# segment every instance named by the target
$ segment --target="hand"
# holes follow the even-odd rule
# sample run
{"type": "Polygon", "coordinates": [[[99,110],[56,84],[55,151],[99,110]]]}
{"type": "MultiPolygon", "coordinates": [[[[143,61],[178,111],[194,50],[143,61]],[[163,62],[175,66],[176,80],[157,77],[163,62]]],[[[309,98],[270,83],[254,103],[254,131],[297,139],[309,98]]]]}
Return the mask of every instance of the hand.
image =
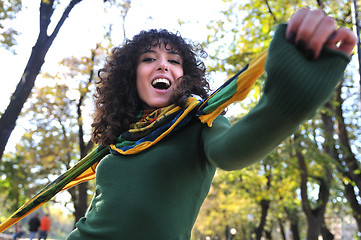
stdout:
{"type": "Polygon", "coordinates": [[[311,10],[307,8],[302,8],[294,13],[289,22],[286,33],[286,37],[288,41],[296,45],[299,49],[305,53],[309,60],[318,58],[323,46],[343,52],[350,56],[355,46],[357,39],[353,32],[349,29],[342,27],[337,29],[336,22],[333,18],[326,16],[322,10],[311,10]]]}

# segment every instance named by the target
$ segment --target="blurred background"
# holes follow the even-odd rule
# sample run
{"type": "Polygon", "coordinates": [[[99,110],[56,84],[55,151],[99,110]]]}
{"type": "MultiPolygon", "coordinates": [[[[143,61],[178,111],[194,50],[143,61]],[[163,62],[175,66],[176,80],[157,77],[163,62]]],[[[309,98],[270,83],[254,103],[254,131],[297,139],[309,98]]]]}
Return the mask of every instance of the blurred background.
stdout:
{"type": "MultiPolygon", "coordinates": [[[[140,31],[155,28],[163,28],[180,33],[185,38],[202,45],[208,56],[204,61],[208,69],[208,77],[214,90],[270,44],[276,25],[286,22],[297,9],[304,6],[322,9],[337,20],[338,25],[351,28],[360,37],[361,2],[354,0],[314,0],[310,1],[284,0],[201,0],[195,1],[151,0],[1,0],[0,5],[0,158],[0,222],[5,219],[47,184],[72,166],[96,146],[90,141],[94,90],[98,73],[111,49],[140,31]]],[[[304,123],[295,134],[288,138],[264,160],[247,168],[234,172],[217,171],[210,193],[203,205],[192,232],[192,240],[240,239],[306,239],[307,233],[311,232],[319,239],[361,239],[361,136],[360,47],[359,43],[345,72],[344,78],[327,104],[310,120],[304,123]]],[[[90,181],[63,192],[35,212],[41,215],[49,214],[52,222],[49,236],[53,239],[64,239],[72,230],[76,221],[84,215],[94,191],[94,182],[90,181]]],[[[227,117],[233,122],[248,112],[259,100],[266,75],[262,75],[246,100],[228,107],[227,117]]],[[[21,221],[25,238],[29,235],[28,222],[34,213],[21,221]]],[[[0,239],[12,238],[15,226],[0,235],[0,239]]]]}

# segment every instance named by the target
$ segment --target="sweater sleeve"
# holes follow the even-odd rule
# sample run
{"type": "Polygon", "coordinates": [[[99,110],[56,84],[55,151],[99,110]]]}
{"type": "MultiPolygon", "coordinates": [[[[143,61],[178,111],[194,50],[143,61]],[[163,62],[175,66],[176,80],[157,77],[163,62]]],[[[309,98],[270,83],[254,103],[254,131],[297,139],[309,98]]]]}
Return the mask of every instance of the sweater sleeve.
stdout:
{"type": "Polygon", "coordinates": [[[319,107],[323,105],[331,96],[336,86],[343,76],[344,71],[349,61],[349,57],[341,52],[328,49],[324,49],[318,59],[310,61],[293,45],[287,42],[285,38],[286,24],[277,27],[274,38],[271,43],[265,68],[267,77],[262,97],[256,106],[244,117],[231,127],[224,117],[218,117],[211,128],[205,128],[202,134],[205,154],[212,165],[227,170],[241,169],[263,158],[268,154],[287,137],[291,135],[302,122],[313,117],[319,107]]]}

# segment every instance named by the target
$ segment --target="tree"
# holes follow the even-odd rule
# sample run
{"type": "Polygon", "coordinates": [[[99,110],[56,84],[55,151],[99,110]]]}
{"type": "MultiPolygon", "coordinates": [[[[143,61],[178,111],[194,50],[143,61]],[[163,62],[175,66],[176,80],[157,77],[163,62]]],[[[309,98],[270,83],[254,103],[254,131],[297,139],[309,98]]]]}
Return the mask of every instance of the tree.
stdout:
{"type": "MultiPolygon", "coordinates": [[[[49,181],[51,176],[60,175],[62,171],[68,169],[87,154],[92,149],[94,144],[90,139],[90,127],[90,121],[88,115],[84,110],[90,111],[85,105],[89,106],[89,96],[95,89],[96,68],[103,63],[105,49],[98,43],[95,48],[91,50],[91,55],[87,57],[76,58],[72,57],[63,60],[60,64],[60,69],[66,70],[55,75],[47,74],[42,74],[43,78],[52,79],[52,83],[56,82],[55,86],[51,84],[42,88],[38,88],[34,91],[29,103],[25,106],[27,107],[23,117],[28,119],[29,126],[21,141],[27,151],[21,151],[27,153],[26,159],[30,164],[32,170],[36,169],[38,178],[49,181]],[[78,85],[75,89],[68,86],[73,86],[77,81],[78,85]],[[61,82],[67,80],[66,84],[61,82]]],[[[85,214],[88,204],[88,183],[82,183],[68,190],[72,199],[75,219],[76,223],[85,214]]],[[[49,36],[41,29],[37,43],[33,50],[33,54],[39,56],[35,50],[42,49],[39,45],[40,38],[50,45],[65,18],[70,11],[79,1],[72,1],[64,12],[62,18],[58,23],[53,33],[49,36]]],[[[43,17],[41,23],[44,28],[47,28],[52,14],[57,5],[54,1],[42,1],[40,11],[43,17]]],[[[111,6],[120,7],[123,15],[126,15],[130,7],[130,1],[126,1],[124,4],[114,1],[107,1],[111,6]]],[[[107,32],[105,38],[110,41],[107,48],[111,48],[110,32],[107,32]]],[[[37,183],[34,189],[44,185],[44,180],[41,184],[37,183]]],[[[28,65],[32,62],[30,57],[28,65]]],[[[45,53],[41,56],[46,57],[45,53]]]]}
{"type": "MultiPolygon", "coordinates": [[[[352,208],[354,217],[358,225],[359,230],[361,233],[361,204],[356,199],[360,197],[361,181],[361,166],[357,157],[352,149],[353,147],[358,141],[356,132],[360,130],[354,130],[352,129],[359,126],[345,122],[359,117],[359,113],[353,114],[358,104],[346,107],[345,101],[342,97],[343,93],[342,89],[349,89],[348,88],[344,81],[337,89],[335,96],[336,103],[330,103],[326,105],[328,111],[325,112],[322,119],[324,123],[329,129],[327,138],[329,142],[328,147],[331,150],[326,152],[334,161],[338,171],[341,175],[339,177],[344,187],[344,194],[352,208]],[[346,119],[345,116],[349,116],[346,119]]],[[[351,94],[346,90],[345,95],[351,94]]]]}
{"type": "Polygon", "coordinates": [[[324,215],[326,210],[327,204],[329,200],[331,183],[332,179],[332,173],[330,168],[327,163],[323,165],[323,171],[319,169],[310,175],[309,171],[309,167],[306,167],[312,164],[306,164],[306,160],[304,155],[301,150],[305,149],[301,146],[301,141],[298,134],[295,134],[296,149],[296,156],[300,169],[300,176],[301,180],[300,187],[301,191],[302,207],[307,219],[308,224],[307,233],[307,240],[317,240],[321,232],[322,228],[328,229],[324,224],[324,215]],[[318,197],[312,207],[312,204],[307,185],[309,184],[309,179],[311,178],[316,181],[319,187],[318,193],[318,197]]]}
{"type": "MultiPolygon", "coordinates": [[[[200,214],[193,231],[193,239],[203,235],[224,237],[224,229],[231,228],[237,228],[237,236],[233,239],[260,239],[263,237],[270,240],[270,234],[275,235],[277,239],[285,238],[285,230],[276,233],[274,228],[285,228],[288,217],[285,213],[285,209],[289,210],[289,215],[296,216],[300,208],[300,203],[297,199],[297,175],[298,169],[289,158],[287,150],[284,144],[259,164],[255,164],[239,171],[226,172],[221,170],[217,171],[210,193],[201,209],[200,214]],[[285,156],[281,162],[279,155],[285,156]],[[285,161],[290,164],[286,166],[285,161]]],[[[293,235],[294,239],[300,239],[298,230],[298,226],[303,220],[295,217],[293,220],[293,235]]]]}
{"type": "Polygon", "coordinates": [[[4,204],[0,212],[2,214],[6,214],[12,212],[16,210],[24,203],[26,199],[26,195],[29,191],[29,183],[33,180],[30,173],[24,156],[16,155],[6,155],[4,160],[0,168],[1,172],[0,177],[0,190],[6,200],[6,204],[4,204]]]}
{"type": "Polygon", "coordinates": [[[0,160],[8,140],[16,124],[17,119],[25,102],[30,94],[37,76],[44,62],[45,57],[48,51],[59,31],[69,14],[75,5],[83,0],[72,0],[66,8],[52,33],[48,36],[50,21],[56,7],[56,4],[54,0],[42,0],[40,4],[40,15],[39,13],[40,29],[39,34],[36,42],[33,48],[29,59],[22,76],[19,82],[7,108],[0,119],[0,160]]]}
{"type": "MultiPolygon", "coordinates": [[[[272,196],[276,201],[271,201],[268,210],[268,215],[280,217],[279,227],[286,217],[291,224],[296,240],[298,235],[302,236],[302,232],[298,233],[297,225],[306,219],[308,220],[308,232],[314,232],[316,236],[323,235],[324,239],[332,238],[327,226],[329,219],[335,216],[335,208],[330,207],[332,194],[339,191],[339,187],[333,185],[334,181],[343,181],[345,186],[344,193],[337,195],[338,199],[346,196],[350,202],[359,207],[357,201],[360,191],[356,184],[357,178],[361,171],[358,166],[358,159],[353,152],[357,151],[360,141],[358,132],[360,127],[357,121],[359,114],[354,106],[356,100],[352,96],[355,92],[354,82],[350,73],[348,82],[342,85],[343,92],[338,93],[339,100],[330,102],[331,110],[328,106],[319,112],[324,114],[317,115],[311,120],[304,123],[299,133],[302,140],[296,149],[292,138],[285,140],[274,152],[273,163],[267,162],[272,165],[272,179],[274,179],[274,172],[282,172],[290,178],[290,174],[300,178],[292,180],[300,183],[299,188],[302,198],[297,200],[296,188],[292,192],[295,196],[296,202],[284,205],[275,211],[274,204],[278,206],[283,199],[272,196]],[[325,113],[330,114],[331,123],[325,123],[325,113]],[[335,175],[335,166],[339,169],[345,173],[335,175]],[[280,162],[288,165],[287,172],[281,166],[280,162]],[[297,201],[302,201],[303,208],[301,212],[297,201]],[[314,197],[311,193],[318,193],[318,197],[314,197]],[[301,220],[297,224],[296,216],[301,220]],[[336,114],[337,110],[343,114],[336,114]],[[295,171],[288,171],[293,167],[295,171]],[[334,176],[341,178],[334,180],[334,176]],[[332,147],[337,150],[333,153],[332,147]],[[293,165],[298,162],[297,168],[293,165]]],[[[351,2],[347,1],[307,1],[267,1],[253,0],[241,3],[236,1],[228,0],[230,8],[224,12],[224,17],[210,24],[211,33],[207,43],[212,60],[211,70],[221,71],[233,74],[258,53],[268,46],[276,24],[286,22],[294,11],[305,4],[311,7],[321,7],[335,18],[340,25],[352,27],[351,14],[351,2]],[[340,3],[344,6],[341,11],[339,7],[340,3]]],[[[259,83],[249,97],[249,105],[241,103],[248,111],[258,99],[263,79],[262,77],[259,83]]],[[[263,234],[267,239],[272,235],[268,233],[275,225],[273,221],[267,218],[263,234]]],[[[242,197],[251,197],[246,201],[253,203],[256,195],[252,196],[243,194],[242,197]]],[[[234,182],[224,183],[224,188],[233,188],[234,182]]],[[[253,205],[249,204],[249,211],[255,217],[253,205]]],[[[249,213],[239,212],[238,219],[249,213]]],[[[356,207],[353,214],[360,216],[359,211],[356,207]]],[[[264,177],[268,176],[267,172],[263,170],[264,177]]],[[[279,182],[278,178],[270,183],[279,182]]],[[[308,239],[315,239],[313,235],[308,239]]],[[[258,214],[262,212],[260,207],[258,214]]],[[[261,165],[265,164],[262,160],[261,165]]]]}
{"type": "MultiPolygon", "coordinates": [[[[93,147],[94,143],[90,140],[86,143],[84,139],[85,135],[84,130],[83,117],[83,113],[82,109],[87,96],[91,91],[91,87],[94,85],[95,73],[94,69],[97,64],[100,51],[98,50],[102,49],[100,44],[97,44],[96,48],[91,51],[91,58],[74,59],[76,58],[65,59],[61,62],[65,65],[71,70],[69,73],[70,77],[75,78],[71,72],[75,72],[77,76],[78,74],[88,76],[87,81],[81,82],[78,89],[79,95],[78,101],[76,104],[77,114],[76,114],[78,129],[78,140],[80,152],[80,160],[87,155],[93,147]]],[[[88,183],[84,182],[68,190],[72,197],[74,204],[74,210],[75,222],[77,222],[80,218],[84,216],[88,206],[88,192],[88,183]]]]}
{"type": "MultiPolygon", "coordinates": [[[[358,2],[357,0],[353,0],[354,17],[355,21],[354,26],[355,24],[356,34],[358,38],[357,47],[358,60],[359,66],[358,65],[359,71],[359,75],[361,76],[361,33],[360,35],[361,29],[361,23],[360,16],[359,16],[361,5],[359,4],[358,6],[357,2],[358,2]]],[[[360,90],[360,97],[361,95],[361,88],[360,90]]],[[[361,84],[361,78],[360,79],[360,86],[361,84]]]]}
{"type": "MultiPolygon", "coordinates": [[[[49,33],[50,29],[49,28],[52,16],[58,5],[56,0],[42,0],[40,3],[39,21],[40,29],[37,40],[33,48],[27,64],[20,80],[10,100],[10,102],[7,108],[0,118],[0,161],[6,145],[11,134],[16,125],[16,121],[24,104],[29,96],[34,85],[37,75],[38,75],[45,60],[46,55],[53,42],[70,13],[75,6],[83,0],[71,0],[63,12],[53,31],[49,33]]],[[[123,21],[129,9],[131,1],[127,0],[123,3],[120,3],[123,1],[112,0],[108,0],[103,3],[109,2],[110,6],[120,7],[123,21]]]]}
{"type": "MultiPolygon", "coordinates": [[[[26,110],[25,115],[35,128],[28,130],[29,134],[27,134],[23,137],[23,141],[27,146],[33,162],[33,167],[40,169],[40,177],[45,177],[50,174],[56,175],[60,175],[61,169],[68,169],[87,154],[92,149],[94,144],[90,139],[90,128],[84,128],[84,111],[89,110],[84,107],[89,104],[90,93],[94,93],[96,76],[94,68],[98,65],[104,51],[100,44],[97,44],[96,48],[91,50],[91,57],[73,58],[75,57],[64,59],[61,63],[60,69],[66,72],[59,73],[55,76],[45,73],[44,78],[58,79],[55,87],[51,86],[46,86],[41,88],[37,88],[30,99],[29,106],[26,110]],[[75,86],[74,90],[67,85],[75,86]],[[61,83],[68,82],[68,84],[61,83]]],[[[74,216],[76,221],[83,217],[86,211],[88,204],[88,183],[82,183],[68,190],[70,194],[74,207],[74,216]]]]}

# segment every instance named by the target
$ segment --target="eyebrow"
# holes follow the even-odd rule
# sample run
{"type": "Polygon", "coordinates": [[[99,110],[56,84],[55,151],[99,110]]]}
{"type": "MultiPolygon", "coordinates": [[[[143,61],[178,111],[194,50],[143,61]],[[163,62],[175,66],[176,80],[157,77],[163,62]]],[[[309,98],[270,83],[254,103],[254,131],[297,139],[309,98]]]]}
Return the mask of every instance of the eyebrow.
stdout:
{"type": "MultiPolygon", "coordinates": [[[[147,49],[143,51],[139,54],[141,55],[147,53],[156,53],[156,51],[151,49],[147,49]]],[[[167,49],[167,53],[170,54],[179,55],[180,56],[179,52],[175,51],[173,51],[169,50],[169,52],[167,49]]]]}

